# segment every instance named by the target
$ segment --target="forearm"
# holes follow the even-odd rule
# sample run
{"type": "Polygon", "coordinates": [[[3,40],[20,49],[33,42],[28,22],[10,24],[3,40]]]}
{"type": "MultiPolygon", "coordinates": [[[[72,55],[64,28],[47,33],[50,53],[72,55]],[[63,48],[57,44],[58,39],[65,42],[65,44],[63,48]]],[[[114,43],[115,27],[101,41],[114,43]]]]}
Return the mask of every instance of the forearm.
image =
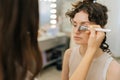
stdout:
{"type": "Polygon", "coordinates": [[[71,80],[85,80],[90,66],[92,62],[94,55],[96,51],[97,50],[93,49],[89,48],[89,50],[88,48],[85,54],[78,67],[73,74],[70,79],[71,80]]]}

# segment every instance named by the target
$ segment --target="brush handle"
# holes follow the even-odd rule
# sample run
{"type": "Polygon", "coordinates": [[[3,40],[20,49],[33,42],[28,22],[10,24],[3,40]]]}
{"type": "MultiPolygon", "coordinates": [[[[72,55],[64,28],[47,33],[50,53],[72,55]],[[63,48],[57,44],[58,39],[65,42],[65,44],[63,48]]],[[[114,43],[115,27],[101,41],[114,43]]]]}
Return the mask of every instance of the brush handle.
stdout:
{"type": "Polygon", "coordinates": [[[108,32],[112,31],[109,29],[105,29],[99,28],[95,28],[96,31],[108,32]]]}

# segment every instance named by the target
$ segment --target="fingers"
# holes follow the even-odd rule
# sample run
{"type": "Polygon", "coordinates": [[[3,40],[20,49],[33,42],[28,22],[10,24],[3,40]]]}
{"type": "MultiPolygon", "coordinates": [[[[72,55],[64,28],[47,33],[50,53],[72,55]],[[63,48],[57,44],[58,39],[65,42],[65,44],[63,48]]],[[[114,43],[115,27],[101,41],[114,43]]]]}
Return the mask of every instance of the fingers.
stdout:
{"type": "Polygon", "coordinates": [[[90,37],[96,37],[96,32],[94,28],[92,28],[92,25],[90,29],[89,28],[90,32],[90,37]]]}
{"type": "MultiPolygon", "coordinates": [[[[96,33],[97,37],[97,39],[102,40],[103,40],[103,39],[105,36],[105,32],[96,31],[97,35],[96,33]]],[[[95,25],[95,28],[101,28],[101,26],[99,25],[95,25]]]]}
{"type": "Polygon", "coordinates": [[[99,39],[97,40],[102,41],[104,39],[105,35],[105,33],[103,32],[99,32],[98,30],[97,35],[98,35],[96,39],[99,39]]]}
{"type": "Polygon", "coordinates": [[[88,47],[91,47],[96,49],[99,48],[99,47],[101,44],[104,38],[105,34],[104,32],[95,31],[95,28],[93,27],[97,27],[98,28],[99,27],[100,29],[100,26],[94,26],[90,26],[89,30],[90,32],[90,34],[88,42],[88,47]]]}
{"type": "Polygon", "coordinates": [[[96,31],[95,32],[95,28],[101,28],[101,26],[99,25],[91,25],[89,29],[90,31],[90,37],[94,38],[99,42],[101,43],[103,40],[105,36],[105,33],[104,32],[96,31]]]}
{"type": "Polygon", "coordinates": [[[87,25],[90,27],[88,28],[89,30],[87,31],[86,32],[88,35],[91,31],[90,31],[92,28],[93,30],[92,31],[96,31],[95,28],[101,28],[101,26],[99,25],[94,25],[96,24],[92,25],[94,24],[91,25],[87,25]]]}
{"type": "Polygon", "coordinates": [[[90,25],[90,28],[101,28],[101,26],[99,25],[90,25]]]}

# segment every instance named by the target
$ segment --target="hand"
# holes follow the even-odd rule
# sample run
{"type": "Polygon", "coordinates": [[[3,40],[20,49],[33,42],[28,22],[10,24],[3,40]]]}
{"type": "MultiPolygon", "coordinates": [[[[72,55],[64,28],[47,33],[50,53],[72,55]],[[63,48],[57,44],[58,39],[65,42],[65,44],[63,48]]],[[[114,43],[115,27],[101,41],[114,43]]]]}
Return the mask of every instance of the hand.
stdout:
{"type": "Polygon", "coordinates": [[[105,36],[105,33],[103,32],[97,31],[96,32],[94,28],[102,28],[98,25],[91,25],[90,30],[90,35],[88,41],[88,48],[92,48],[97,50],[100,46],[105,36]]]}

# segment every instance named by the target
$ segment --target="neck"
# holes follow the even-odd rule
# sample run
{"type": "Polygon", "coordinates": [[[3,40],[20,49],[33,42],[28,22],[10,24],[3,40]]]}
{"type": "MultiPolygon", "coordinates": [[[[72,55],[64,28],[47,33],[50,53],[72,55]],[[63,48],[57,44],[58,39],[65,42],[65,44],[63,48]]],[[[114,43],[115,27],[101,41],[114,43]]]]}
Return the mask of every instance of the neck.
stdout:
{"type": "MultiPolygon", "coordinates": [[[[79,51],[82,57],[83,56],[84,56],[87,49],[87,45],[80,45],[80,47],[79,51]]],[[[98,48],[98,50],[97,50],[95,55],[94,58],[96,58],[103,54],[103,53],[102,49],[98,48]]]]}

